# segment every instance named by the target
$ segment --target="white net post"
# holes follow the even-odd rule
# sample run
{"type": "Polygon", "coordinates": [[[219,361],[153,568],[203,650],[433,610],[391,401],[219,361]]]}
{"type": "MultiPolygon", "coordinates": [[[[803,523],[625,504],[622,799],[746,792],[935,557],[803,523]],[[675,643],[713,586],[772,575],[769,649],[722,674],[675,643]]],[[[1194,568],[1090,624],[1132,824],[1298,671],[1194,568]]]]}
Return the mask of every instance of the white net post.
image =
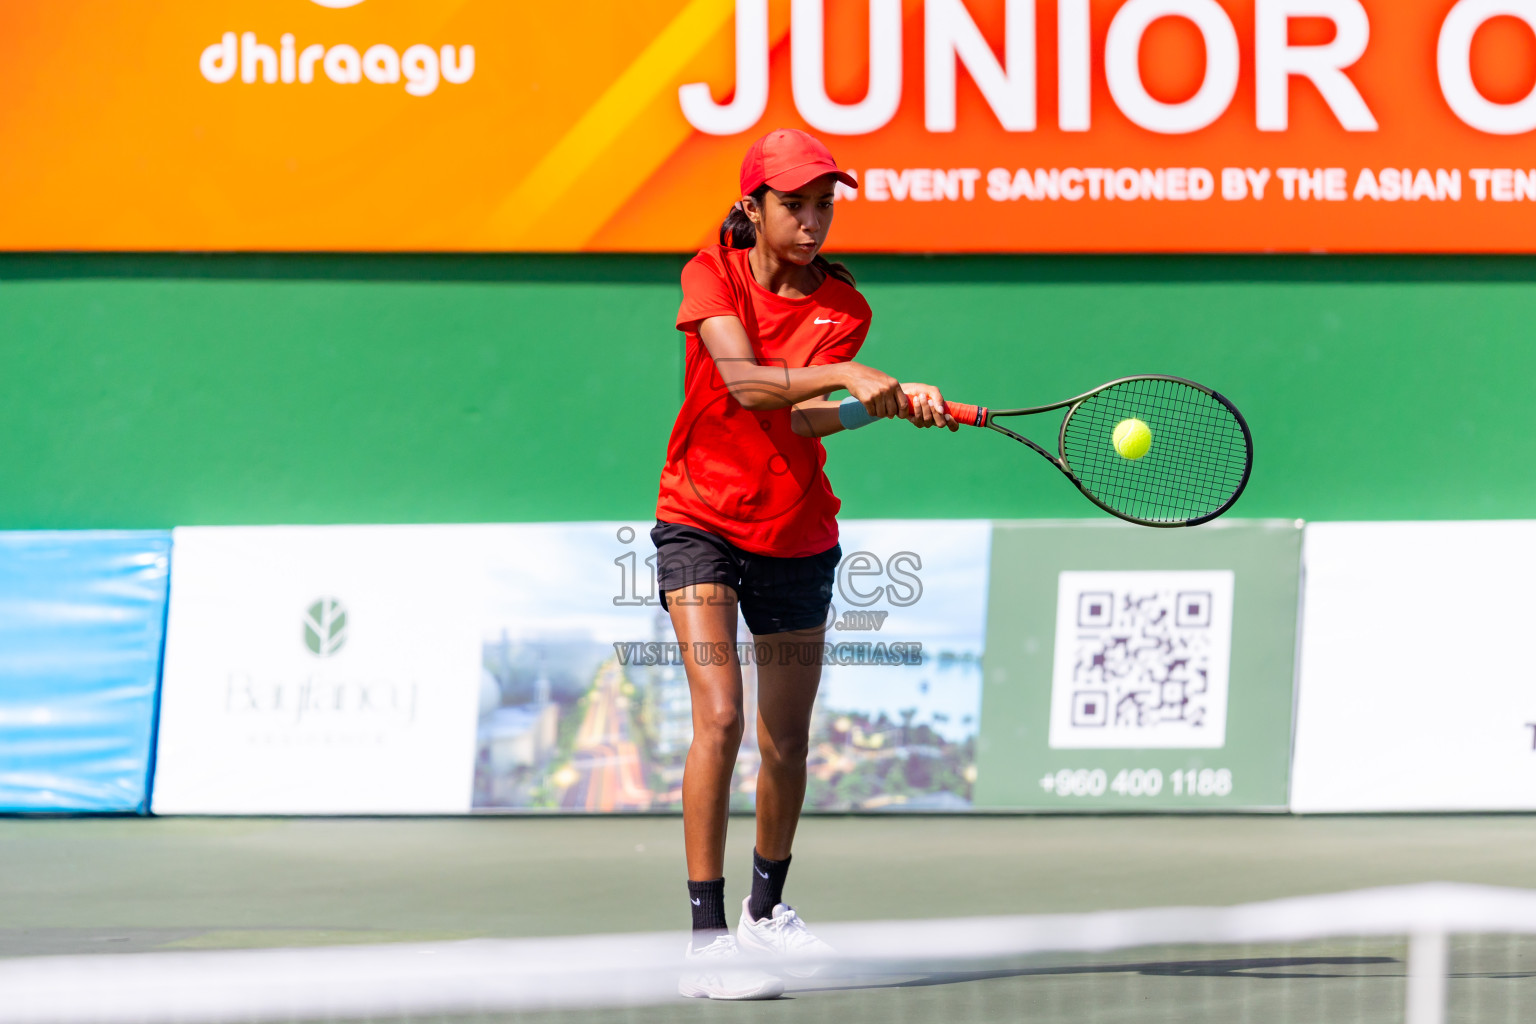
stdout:
{"type": "Polygon", "coordinates": [[[1406,1024],[1445,1024],[1446,1018],[1448,970],[1448,937],[1442,930],[1412,933],[1409,944],[1406,1024]]]}

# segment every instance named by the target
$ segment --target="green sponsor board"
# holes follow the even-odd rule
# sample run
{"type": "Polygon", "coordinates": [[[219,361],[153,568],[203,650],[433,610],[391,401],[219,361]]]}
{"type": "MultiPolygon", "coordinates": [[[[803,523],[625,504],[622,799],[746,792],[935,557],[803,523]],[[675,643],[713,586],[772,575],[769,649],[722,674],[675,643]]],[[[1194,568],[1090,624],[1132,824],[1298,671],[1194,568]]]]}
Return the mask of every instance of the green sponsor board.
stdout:
{"type": "Polygon", "coordinates": [[[1088,812],[1106,811],[1284,809],[1287,805],[1302,529],[1293,521],[1231,521],[1185,530],[1152,530],[1110,522],[998,522],[993,528],[975,807],[1088,812]]]}

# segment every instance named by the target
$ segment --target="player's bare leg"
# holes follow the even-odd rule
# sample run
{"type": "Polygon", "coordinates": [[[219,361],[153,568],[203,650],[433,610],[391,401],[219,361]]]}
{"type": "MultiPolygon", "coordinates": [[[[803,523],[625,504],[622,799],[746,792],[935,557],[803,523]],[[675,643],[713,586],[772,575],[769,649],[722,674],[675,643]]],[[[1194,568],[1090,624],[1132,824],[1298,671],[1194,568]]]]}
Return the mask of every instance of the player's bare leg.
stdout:
{"type": "Polygon", "coordinates": [[[758,665],[758,742],[762,760],[757,785],[756,808],[756,849],[761,856],[778,861],[789,858],[806,791],[808,743],[811,717],[820,679],[825,626],[810,630],[755,636],[759,651],[766,644],[771,657],[758,665]]]}
{"type": "Polygon", "coordinates": [[[817,966],[805,960],[830,954],[832,949],[812,934],[796,911],[781,899],[806,788],[809,728],[820,679],[825,625],[808,630],[757,636],[757,649],[771,652],[772,657],[758,662],[758,741],[762,759],[758,777],[753,892],[743,904],[737,938],[741,948],[755,953],[796,958],[802,962],[785,967],[789,973],[802,976],[815,973],[817,966]]]}
{"type": "Polygon", "coordinates": [[[683,791],[685,845],[690,894],[696,909],[693,938],[687,950],[689,969],[679,978],[678,991],[683,996],[720,999],[771,999],[783,993],[783,980],[759,970],[732,966],[739,955],[738,940],[729,932],[723,912],[723,863],[731,779],[743,732],[742,679],[735,648],[738,603],[733,588],[707,582],[668,592],[668,604],[674,630],[682,649],[691,696],[694,733],[685,764],[683,791]],[[700,909],[700,901],[707,899],[710,906],[700,909]]]}
{"type": "Polygon", "coordinates": [[[697,881],[722,878],[731,779],[743,732],[742,674],[735,653],[738,603],[734,589],[718,583],[703,583],[668,592],[669,613],[683,655],[692,703],[693,738],[685,762],[682,794],[686,857],[689,879],[697,881]]]}

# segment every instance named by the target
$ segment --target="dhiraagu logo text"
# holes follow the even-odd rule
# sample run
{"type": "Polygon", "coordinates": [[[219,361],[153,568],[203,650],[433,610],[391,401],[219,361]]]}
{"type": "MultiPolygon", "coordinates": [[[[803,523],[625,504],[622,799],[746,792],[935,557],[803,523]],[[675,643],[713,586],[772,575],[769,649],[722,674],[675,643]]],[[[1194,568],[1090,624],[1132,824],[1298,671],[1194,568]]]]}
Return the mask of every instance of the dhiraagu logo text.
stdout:
{"type": "Polygon", "coordinates": [[[336,655],[345,644],[347,637],[347,611],[340,601],[332,597],[323,597],[311,604],[306,613],[303,624],[303,637],[306,648],[317,657],[324,659],[336,655]]]}
{"type": "MultiPolygon", "coordinates": [[[[237,78],[244,84],[312,85],[321,77],[340,86],[367,83],[389,85],[404,82],[405,93],[422,98],[435,92],[443,81],[456,86],[469,82],[475,70],[475,48],[471,44],[434,46],[419,42],[401,50],[382,42],[359,46],[348,43],[325,44],[315,41],[300,41],[292,31],[279,34],[274,46],[271,35],[264,42],[255,31],[224,31],[219,41],[204,47],[199,60],[200,73],[209,83],[224,84],[237,78]]],[[[326,0],[321,6],[333,7],[352,6],[342,0],[326,0]]]]}

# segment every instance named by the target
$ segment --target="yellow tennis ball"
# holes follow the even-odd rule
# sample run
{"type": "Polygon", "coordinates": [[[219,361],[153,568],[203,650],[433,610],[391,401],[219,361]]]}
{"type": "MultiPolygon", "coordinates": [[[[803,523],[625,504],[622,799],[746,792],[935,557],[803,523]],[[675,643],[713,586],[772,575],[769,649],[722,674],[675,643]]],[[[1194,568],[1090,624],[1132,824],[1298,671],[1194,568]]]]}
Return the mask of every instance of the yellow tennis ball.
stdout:
{"type": "Polygon", "coordinates": [[[1115,449],[1122,457],[1131,460],[1139,459],[1146,455],[1151,445],[1152,435],[1146,423],[1136,418],[1130,418],[1120,422],[1114,429],[1112,437],[1115,449]]]}

